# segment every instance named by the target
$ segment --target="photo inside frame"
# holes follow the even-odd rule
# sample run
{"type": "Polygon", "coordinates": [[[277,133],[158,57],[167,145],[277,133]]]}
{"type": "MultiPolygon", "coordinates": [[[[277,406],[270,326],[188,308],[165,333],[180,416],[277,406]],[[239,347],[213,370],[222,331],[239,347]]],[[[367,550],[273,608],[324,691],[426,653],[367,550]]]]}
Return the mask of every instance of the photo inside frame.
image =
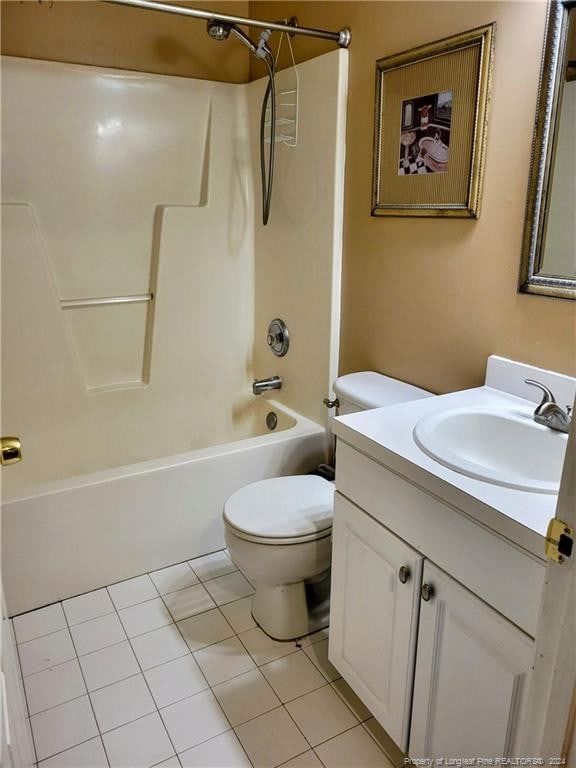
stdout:
{"type": "Polygon", "coordinates": [[[467,206],[475,133],[475,121],[481,50],[481,43],[477,42],[468,46],[380,72],[381,92],[378,198],[378,205],[400,208],[419,205],[434,208],[442,205],[467,206]]]}
{"type": "Polygon", "coordinates": [[[448,171],[453,93],[449,90],[443,92],[407,99],[402,102],[401,111],[400,144],[398,175],[405,176],[413,174],[444,173],[448,171]]]}

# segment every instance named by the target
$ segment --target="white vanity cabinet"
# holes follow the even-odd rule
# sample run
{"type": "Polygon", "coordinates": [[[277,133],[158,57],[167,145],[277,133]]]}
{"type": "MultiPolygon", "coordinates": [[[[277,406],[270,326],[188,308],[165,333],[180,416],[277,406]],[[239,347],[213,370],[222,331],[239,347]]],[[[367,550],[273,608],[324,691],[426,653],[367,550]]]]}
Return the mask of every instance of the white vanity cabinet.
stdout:
{"type": "Polygon", "coordinates": [[[487,757],[513,756],[518,743],[519,730],[533,659],[533,636],[545,571],[543,562],[448,505],[346,444],[339,441],[333,535],[330,660],[400,748],[412,758],[487,757]]]}
{"type": "Polygon", "coordinates": [[[417,625],[423,557],[358,508],[337,493],[333,529],[333,572],[331,607],[330,654],[333,663],[397,744],[406,750],[408,737],[417,625]]]}
{"type": "Polygon", "coordinates": [[[421,599],[410,745],[410,757],[415,758],[439,758],[449,756],[494,758],[513,755],[517,746],[519,725],[534,652],[533,641],[524,633],[438,568],[426,561],[423,576],[423,592],[427,600],[421,599]]]}

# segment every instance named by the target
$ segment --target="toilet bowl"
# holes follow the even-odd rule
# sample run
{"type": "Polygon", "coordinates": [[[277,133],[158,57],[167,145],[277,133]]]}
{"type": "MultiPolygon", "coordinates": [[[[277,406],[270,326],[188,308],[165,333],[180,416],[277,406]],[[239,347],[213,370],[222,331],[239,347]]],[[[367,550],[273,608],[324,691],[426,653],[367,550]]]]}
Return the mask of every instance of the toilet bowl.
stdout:
{"type": "MultiPolygon", "coordinates": [[[[290,640],[304,636],[328,625],[332,522],[334,485],[320,476],[302,475],[268,479],[247,485],[232,495],[224,505],[225,540],[231,558],[254,586],[255,593],[252,599],[252,617],[265,633],[276,640],[290,640]]],[[[341,377],[334,383],[339,415],[431,396],[430,393],[408,384],[373,372],[362,372],[341,377]]]]}
{"type": "Polygon", "coordinates": [[[239,490],[226,501],[224,509],[225,539],[231,558],[256,588],[251,610],[254,620],[270,636],[280,641],[304,636],[327,625],[329,609],[329,572],[331,557],[331,535],[334,485],[319,476],[304,475],[269,479],[250,484],[239,490]]]}

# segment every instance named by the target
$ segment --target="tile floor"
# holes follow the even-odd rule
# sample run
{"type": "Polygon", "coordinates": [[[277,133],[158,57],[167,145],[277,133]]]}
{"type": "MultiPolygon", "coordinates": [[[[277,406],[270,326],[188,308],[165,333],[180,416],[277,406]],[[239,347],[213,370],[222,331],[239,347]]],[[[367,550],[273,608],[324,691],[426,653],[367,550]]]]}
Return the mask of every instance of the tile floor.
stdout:
{"type": "Polygon", "coordinates": [[[297,642],[281,643],[269,639],[254,623],[250,611],[252,587],[223,551],[112,585],[14,618],[14,626],[39,768],[148,768],[152,766],[181,766],[185,768],[271,768],[282,765],[286,768],[393,768],[379,745],[379,726],[327,659],[327,630],[297,642]]]}

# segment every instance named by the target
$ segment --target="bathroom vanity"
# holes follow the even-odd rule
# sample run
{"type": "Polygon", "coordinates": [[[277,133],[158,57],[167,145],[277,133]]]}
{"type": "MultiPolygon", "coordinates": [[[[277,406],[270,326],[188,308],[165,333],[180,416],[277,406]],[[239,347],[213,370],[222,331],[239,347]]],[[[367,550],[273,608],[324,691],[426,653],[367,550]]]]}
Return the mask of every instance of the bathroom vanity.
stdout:
{"type": "MultiPolygon", "coordinates": [[[[499,757],[513,755],[520,745],[522,716],[529,686],[540,601],[545,575],[544,537],[549,520],[554,516],[556,496],[550,489],[558,484],[561,462],[554,477],[538,477],[539,467],[526,470],[530,478],[514,477],[514,461],[486,462],[486,472],[501,469],[515,488],[459,472],[436,460],[418,445],[414,436],[416,426],[434,414],[475,412],[479,439],[484,440],[491,431],[481,419],[490,413],[518,420],[519,437],[511,437],[510,455],[520,450],[513,440],[528,441],[522,430],[532,430],[533,394],[523,379],[538,378],[558,392],[558,402],[573,402],[574,380],[493,357],[489,361],[485,387],[337,418],[332,426],[338,439],[333,546],[330,660],[399,747],[413,758],[468,757],[499,757]],[[540,491],[527,490],[531,482],[539,483],[540,491]]],[[[499,442],[506,441],[506,428],[496,424],[499,442]]],[[[548,427],[534,427],[547,440],[548,427]]],[[[468,454],[482,457],[481,446],[468,454]]],[[[561,448],[567,438],[556,433],[561,448]]]]}

